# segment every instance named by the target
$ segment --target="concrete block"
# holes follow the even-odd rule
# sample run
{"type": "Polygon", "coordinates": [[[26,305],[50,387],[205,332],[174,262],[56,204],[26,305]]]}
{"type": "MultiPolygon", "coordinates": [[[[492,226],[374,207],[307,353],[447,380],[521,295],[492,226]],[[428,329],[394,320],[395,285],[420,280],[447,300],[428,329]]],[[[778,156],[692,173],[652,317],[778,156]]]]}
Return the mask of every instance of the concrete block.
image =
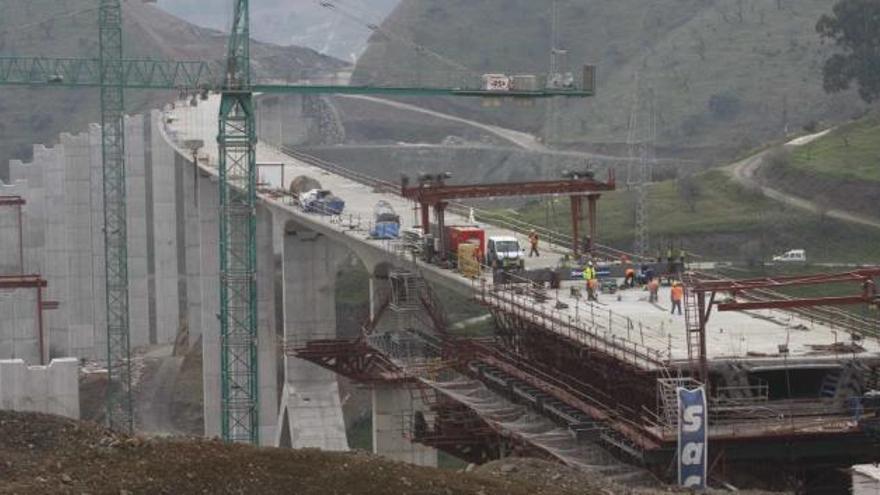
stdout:
{"type": "Polygon", "coordinates": [[[80,413],[79,405],[78,360],[74,358],[53,359],[48,366],[28,366],[22,359],[0,360],[0,408],[8,410],[47,413],[79,419],[80,413]]]}

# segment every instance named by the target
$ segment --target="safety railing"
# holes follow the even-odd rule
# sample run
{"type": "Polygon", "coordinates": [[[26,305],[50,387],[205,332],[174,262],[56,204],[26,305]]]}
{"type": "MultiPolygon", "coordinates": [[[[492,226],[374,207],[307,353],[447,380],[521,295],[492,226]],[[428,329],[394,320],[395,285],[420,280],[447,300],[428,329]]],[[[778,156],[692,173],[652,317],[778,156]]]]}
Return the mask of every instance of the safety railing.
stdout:
{"type": "Polygon", "coordinates": [[[487,285],[485,278],[474,282],[476,298],[483,305],[530,322],[548,331],[565,337],[584,346],[591,348],[642,370],[655,370],[668,366],[669,356],[662,350],[642,345],[625,337],[628,328],[620,328],[614,323],[619,320],[612,311],[607,320],[597,318],[591,321],[580,320],[570,313],[544,307],[525,294],[518,294],[513,290],[487,285]]]}

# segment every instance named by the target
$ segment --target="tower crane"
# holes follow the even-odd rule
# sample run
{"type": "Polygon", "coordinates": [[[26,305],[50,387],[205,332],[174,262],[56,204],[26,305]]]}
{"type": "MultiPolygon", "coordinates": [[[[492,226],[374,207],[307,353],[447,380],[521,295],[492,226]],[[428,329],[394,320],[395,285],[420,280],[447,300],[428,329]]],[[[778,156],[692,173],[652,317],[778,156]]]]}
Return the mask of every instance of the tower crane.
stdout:
{"type": "Polygon", "coordinates": [[[124,115],[126,90],[196,90],[221,92],[219,123],[220,252],[221,406],[222,436],[225,441],[257,444],[258,407],[256,362],[257,296],[256,263],[256,134],[254,93],[330,94],[370,94],[428,96],[498,96],[528,98],[593,96],[592,79],[582,87],[554,88],[546,85],[525,89],[507,88],[502,91],[481,85],[481,77],[447,86],[389,86],[256,83],[251,70],[249,0],[232,0],[234,12],[225,65],[221,71],[206,62],[124,59],[121,0],[94,0],[98,2],[99,53],[97,58],[0,57],[0,86],[68,88],[98,88],[101,94],[102,152],[103,165],[108,363],[107,417],[111,429],[133,431],[129,314],[124,115]]]}

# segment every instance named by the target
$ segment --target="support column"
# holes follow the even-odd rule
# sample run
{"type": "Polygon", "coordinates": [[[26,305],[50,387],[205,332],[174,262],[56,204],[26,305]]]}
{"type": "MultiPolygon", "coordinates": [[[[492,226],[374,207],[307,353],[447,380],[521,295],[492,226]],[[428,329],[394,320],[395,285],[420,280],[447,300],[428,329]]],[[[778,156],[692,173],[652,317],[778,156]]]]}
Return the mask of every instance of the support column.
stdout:
{"type": "Polygon", "coordinates": [[[180,326],[178,274],[177,220],[179,212],[176,207],[175,195],[177,174],[176,169],[175,153],[165,142],[158,126],[161,125],[161,112],[153,110],[145,136],[147,140],[146,166],[148,184],[149,218],[149,249],[152,284],[151,298],[154,302],[152,319],[151,344],[174,343],[180,326]]]}
{"type": "Polygon", "coordinates": [[[374,453],[392,460],[423,466],[437,467],[437,450],[412,442],[404,434],[411,433],[411,423],[415,413],[426,409],[420,398],[414,395],[407,388],[388,386],[375,386],[372,391],[372,399],[373,445],[374,453]]]}
{"type": "Polygon", "coordinates": [[[421,203],[420,206],[421,226],[423,234],[428,235],[430,232],[430,211],[429,206],[425,203],[421,203]]]}
{"type": "Polygon", "coordinates": [[[439,246],[440,259],[445,261],[448,257],[449,253],[448,254],[446,245],[445,218],[445,209],[448,204],[441,202],[434,205],[435,217],[437,224],[437,232],[435,233],[435,237],[439,246]]]}
{"type": "Polygon", "coordinates": [[[258,301],[257,350],[257,372],[259,391],[258,439],[260,445],[273,445],[276,437],[278,412],[277,377],[277,365],[278,361],[277,346],[274,273],[275,275],[275,259],[273,243],[273,214],[267,209],[258,205],[256,230],[257,250],[257,297],[258,301]]]}
{"type": "Polygon", "coordinates": [[[600,195],[596,194],[587,196],[588,202],[589,241],[589,245],[584,248],[592,254],[594,250],[594,247],[597,241],[597,203],[600,195]]]}
{"type": "Polygon", "coordinates": [[[580,254],[580,230],[582,215],[582,197],[575,195],[570,196],[571,209],[572,231],[573,240],[572,247],[573,255],[576,259],[580,254]]]}
{"type": "Polygon", "coordinates": [[[201,176],[198,184],[199,200],[200,271],[202,338],[203,380],[203,402],[205,437],[219,437],[221,433],[220,330],[219,321],[219,263],[217,246],[219,241],[219,189],[215,180],[206,176],[201,176]]]}
{"type": "Polygon", "coordinates": [[[184,230],[183,235],[185,265],[186,293],[185,309],[188,334],[188,346],[191,348],[200,342],[202,334],[201,249],[199,198],[198,184],[205,180],[199,179],[198,172],[194,175],[194,165],[188,161],[184,161],[185,165],[181,175],[183,184],[181,201],[178,207],[183,213],[184,230]]]}
{"type": "Polygon", "coordinates": [[[64,204],[51,207],[61,207],[65,213],[64,233],[66,238],[67,266],[67,283],[66,298],[60,301],[66,308],[68,323],[66,339],[67,347],[60,346],[65,352],[64,356],[83,358],[94,358],[98,351],[95,345],[94,303],[92,257],[92,230],[90,168],[91,163],[90,138],[88,134],[73,135],[61,134],[61,141],[65,151],[64,204]]]}
{"type": "MultiPolygon", "coordinates": [[[[147,196],[146,189],[148,177],[145,172],[145,148],[144,134],[149,125],[148,116],[139,115],[125,119],[125,132],[129,139],[126,145],[126,163],[127,224],[129,287],[129,319],[130,345],[132,349],[149,343],[150,330],[148,268],[147,215],[147,196]]],[[[98,184],[103,184],[103,178],[98,178],[98,184]]],[[[103,217],[100,224],[102,228],[104,224],[103,217]]],[[[107,329],[103,327],[102,332],[106,334],[107,329]]],[[[100,353],[106,356],[106,349],[100,353]]]]}
{"type": "MultiPolygon", "coordinates": [[[[294,224],[287,224],[285,228],[283,259],[284,320],[285,342],[289,345],[316,339],[336,338],[335,289],[336,276],[346,252],[325,237],[315,233],[298,229],[294,224]]],[[[312,363],[290,356],[285,356],[285,382],[282,393],[276,445],[281,447],[304,448],[309,447],[335,451],[348,451],[348,445],[337,379],[335,374],[312,363]]]]}

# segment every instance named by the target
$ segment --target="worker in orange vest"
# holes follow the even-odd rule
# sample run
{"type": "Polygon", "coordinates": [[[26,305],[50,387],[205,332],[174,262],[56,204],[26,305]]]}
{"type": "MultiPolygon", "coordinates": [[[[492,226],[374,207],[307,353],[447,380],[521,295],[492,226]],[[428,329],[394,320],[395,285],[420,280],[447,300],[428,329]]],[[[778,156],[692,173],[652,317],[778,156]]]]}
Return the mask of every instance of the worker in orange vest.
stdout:
{"type": "Polygon", "coordinates": [[[624,285],[633,288],[635,285],[635,275],[636,275],[634,267],[628,267],[625,271],[625,278],[624,285]]]}
{"type": "Polygon", "coordinates": [[[588,280],[588,296],[589,300],[594,301],[598,301],[599,284],[598,279],[594,278],[588,280]]]}
{"type": "Polygon", "coordinates": [[[529,257],[535,256],[540,258],[540,254],[538,250],[538,246],[540,238],[538,234],[535,230],[531,230],[528,238],[530,243],[531,251],[530,249],[529,257]]]}
{"type": "Polygon", "coordinates": [[[649,298],[649,303],[656,303],[658,300],[659,285],[660,285],[658,278],[652,278],[648,284],[649,298]]]}
{"type": "Polygon", "coordinates": [[[682,301],[684,297],[684,288],[681,283],[676,281],[673,284],[671,291],[671,296],[672,308],[671,313],[675,314],[676,307],[678,310],[678,314],[681,315],[682,313],[682,301]]]}

